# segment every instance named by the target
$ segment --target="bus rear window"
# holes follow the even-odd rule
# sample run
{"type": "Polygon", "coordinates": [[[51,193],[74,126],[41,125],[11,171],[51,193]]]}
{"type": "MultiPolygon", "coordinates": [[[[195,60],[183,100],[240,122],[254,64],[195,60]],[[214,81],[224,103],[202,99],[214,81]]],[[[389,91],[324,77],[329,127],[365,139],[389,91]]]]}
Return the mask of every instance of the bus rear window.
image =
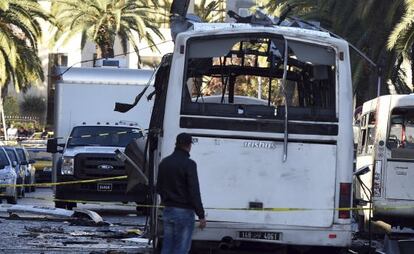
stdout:
{"type": "Polygon", "coordinates": [[[282,36],[261,34],[218,36],[200,39],[194,38],[188,41],[185,79],[183,90],[181,113],[185,115],[195,115],[242,118],[269,119],[284,119],[284,105],[288,104],[289,120],[332,121],[336,121],[336,67],[335,52],[333,48],[325,46],[291,40],[287,40],[287,66],[285,91],[283,91],[282,83],[284,71],[285,40],[282,36]]]}
{"type": "Polygon", "coordinates": [[[394,150],[391,157],[405,157],[404,155],[398,152],[398,150],[405,150],[409,149],[414,151],[414,108],[395,108],[392,112],[390,119],[389,127],[388,140],[387,144],[390,149],[394,150]]]}

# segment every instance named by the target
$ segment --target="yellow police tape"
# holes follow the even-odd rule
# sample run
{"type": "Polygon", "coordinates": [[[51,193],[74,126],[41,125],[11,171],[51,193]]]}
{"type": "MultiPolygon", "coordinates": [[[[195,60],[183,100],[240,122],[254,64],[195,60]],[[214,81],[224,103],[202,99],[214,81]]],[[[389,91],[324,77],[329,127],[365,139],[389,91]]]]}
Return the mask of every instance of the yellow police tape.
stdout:
{"type": "MultiPolygon", "coordinates": [[[[378,208],[360,207],[338,208],[286,208],[282,207],[278,208],[215,208],[205,207],[206,210],[241,211],[253,211],[276,212],[288,212],[311,211],[321,211],[325,210],[344,211],[374,210],[389,210],[410,209],[414,209],[414,206],[400,206],[396,207],[384,207],[378,208]]],[[[48,187],[62,185],[66,185],[88,183],[99,182],[113,180],[120,180],[127,179],[126,175],[121,176],[82,180],[62,182],[50,183],[23,184],[0,184],[0,188],[3,187],[28,187],[32,186],[39,187],[48,187]]],[[[97,201],[77,200],[57,199],[51,198],[31,197],[27,198],[49,201],[92,204],[105,205],[111,205],[129,206],[151,208],[164,208],[163,206],[157,205],[138,204],[132,205],[117,203],[101,202],[97,201]]],[[[0,193],[0,197],[6,195],[0,193]]]]}
{"type": "Polygon", "coordinates": [[[46,183],[25,184],[0,184],[0,188],[3,187],[33,187],[31,186],[38,187],[47,187],[63,185],[69,185],[76,184],[89,183],[105,181],[114,180],[120,180],[127,179],[126,175],[122,176],[111,177],[92,179],[84,180],[68,181],[64,182],[46,183]]]}
{"type": "MultiPolygon", "coordinates": [[[[355,210],[368,210],[371,208],[334,208],[320,209],[314,208],[316,209],[306,208],[215,208],[205,207],[204,210],[210,210],[233,211],[256,211],[279,212],[295,212],[304,211],[327,210],[350,211],[355,210]]],[[[46,201],[57,202],[79,203],[86,204],[91,204],[105,206],[111,205],[122,206],[132,207],[149,208],[165,208],[161,205],[137,204],[128,204],[109,202],[90,201],[84,200],[60,199],[51,198],[33,197],[26,197],[26,198],[46,201]]],[[[0,197],[6,195],[0,193],[0,197]]]]}
{"type": "MultiPolygon", "coordinates": [[[[327,208],[323,209],[313,208],[214,208],[206,207],[203,209],[208,210],[235,211],[254,211],[277,212],[283,212],[318,211],[325,211],[329,210],[338,211],[347,211],[370,210],[376,210],[373,208],[327,208]]],[[[132,207],[149,208],[158,208],[162,209],[166,207],[160,205],[138,204],[127,204],[111,202],[90,201],[84,200],[60,199],[51,198],[31,197],[26,197],[29,199],[33,199],[46,201],[57,202],[78,203],[87,204],[91,204],[103,206],[113,205],[118,206],[132,207]]],[[[414,206],[409,207],[400,207],[398,208],[394,207],[391,209],[414,208],[414,206]]],[[[0,193],[0,197],[6,195],[0,193]]]]}
{"type": "MultiPolygon", "coordinates": [[[[371,208],[367,207],[355,208],[357,207],[349,208],[282,208],[284,207],[276,208],[216,208],[206,207],[203,209],[208,210],[234,211],[253,211],[276,212],[289,212],[312,211],[327,211],[331,210],[336,211],[349,211],[372,210],[387,210],[410,209],[414,209],[414,206],[401,206],[397,207],[393,207],[371,208]]],[[[33,199],[46,201],[57,202],[79,203],[86,204],[91,204],[103,206],[113,205],[120,206],[132,207],[149,208],[165,208],[161,205],[139,204],[128,204],[112,202],[108,202],[92,201],[84,200],[62,199],[49,198],[35,197],[26,197],[29,199],[33,199]]],[[[0,193],[0,197],[6,195],[0,193]]]]}

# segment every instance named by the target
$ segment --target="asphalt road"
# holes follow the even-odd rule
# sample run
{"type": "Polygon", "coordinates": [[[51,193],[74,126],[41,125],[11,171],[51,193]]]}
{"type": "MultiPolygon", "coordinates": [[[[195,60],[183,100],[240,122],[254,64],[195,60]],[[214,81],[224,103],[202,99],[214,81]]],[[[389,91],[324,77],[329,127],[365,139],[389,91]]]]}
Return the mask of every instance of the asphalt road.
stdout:
{"type": "MultiPolygon", "coordinates": [[[[24,214],[12,215],[0,211],[0,253],[86,253],[95,254],[140,253],[144,254],[152,252],[148,244],[148,240],[142,237],[145,227],[146,217],[137,215],[135,207],[131,204],[120,204],[97,203],[93,204],[78,204],[79,208],[91,210],[99,214],[107,224],[103,226],[90,225],[84,221],[64,218],[48,217],[42,215],[24,214]]],[[[36,192],[26,194],[26,197],[18,200],[18,205],[35,205],[41,207],[54,207],[52,188],[37,188],[36,192]]],[[[281,253],[285,254],[300,253],[292,249],[280,252],[275,250],[268,251],[261,249],[242,248],[238,250],[214,250],[210,249],[198,249],[192,253],[213,254],[263,254],[268,253],[277,254],[281,253]]],[[[366,241],[355,240],[355,244],[362,246],[366,245],[366,241]]],[[[354,252],[348,253],[367,253],[354,248],[354,252]]],[[[317,254],[330,253],[317,251],[317,254]]]]}
{"type": "MultiPolygon", "coordinates": [[[[21,214],[17,217],[6,213],[0,213],[0,253],[92,253],[96,254],[101,253],[148,253],[147,240],[140,238],[144,229],[145,221],[145,217],[141,216],[137,216],[135,207],[131,205],[85,204],[79,204],[78,207],[91,210],[97,212],[110,225],[98,226],[92,226],[84,222],[86,221],[48,217],[41,215],[21,214]]],[[[53,194],[52,189],[48,188],[37,188],[36,192],[26,194],[26,197],[18,200],[18,205],[35,205],[43,207],[55,207],[52,200],[53,194]]]]}

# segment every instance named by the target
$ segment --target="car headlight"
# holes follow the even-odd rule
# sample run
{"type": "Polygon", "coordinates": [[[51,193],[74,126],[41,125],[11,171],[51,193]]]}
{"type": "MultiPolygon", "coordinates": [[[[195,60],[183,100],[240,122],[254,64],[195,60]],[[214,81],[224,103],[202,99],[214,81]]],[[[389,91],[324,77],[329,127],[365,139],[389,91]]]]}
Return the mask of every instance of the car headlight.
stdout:
{"type": "Polygon", "coordinates": [[[61,173],[63,175],[73,175],[74,173],[74,161],[73,157],[64,157],[63,160],[62,164],[61,173]]]}

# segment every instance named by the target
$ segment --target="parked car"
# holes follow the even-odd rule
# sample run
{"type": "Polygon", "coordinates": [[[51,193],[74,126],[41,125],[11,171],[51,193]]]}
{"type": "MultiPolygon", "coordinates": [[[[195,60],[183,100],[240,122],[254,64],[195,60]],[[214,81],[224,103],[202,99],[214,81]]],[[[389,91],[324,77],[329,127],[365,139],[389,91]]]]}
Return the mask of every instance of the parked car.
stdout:
{"type": "MultiPolygon", "coordinates": [[[[4,147],[7,154],[10,160],[11,161],[17,175],[17,184],[24,184],[25,182],[25,171],[22,165],[21,166],[21,161],[19,160],[17,152],[14,147],[4,147]]],[[[24,197],[25,193],[25,189],[22,187],[17,187],[17,191],[18,197],[24,197]]]]}
{"type": "MultiPolygon", "coordinates": [[[[17,163],[11,161],[3,147],[0,147],[0,184],[16,184],[17,182],[17,176],[15,170],[15,166],[17,166],[17,163]]],[[[16,204],[17,202],[17,191],[15,186],[10,186],[6,187],[0,187],[1,198],[6,198],[7,202],[11,204],[16,204]]]]}
{"type": "Polygon", "coordinates": [[[52,154],[46,152],[46,148],[26,148],[30,156],[30,158],[35,160],[35,163],[31,165],[35,168],[35,181],[36,183],[40,183],[51,182],[52,178],[51,176],[52,170],[52,154]]]}
{"type": "MultiPolygon", "coordinates": [[[[27,150],[23,147],[17,147],[14,149],[16,149],[19,159],[21,162],[21,164],[25,171],[25,183],[29,184],[33,184],[36,182],[35,179],[35,168],[32,164],[36,162],[32,159],[30,159],[30,156],[27,150]]],[[[30,192],[35,191],[35,186],[29,186],[25,187],[25,192],[30,192]]]]}

